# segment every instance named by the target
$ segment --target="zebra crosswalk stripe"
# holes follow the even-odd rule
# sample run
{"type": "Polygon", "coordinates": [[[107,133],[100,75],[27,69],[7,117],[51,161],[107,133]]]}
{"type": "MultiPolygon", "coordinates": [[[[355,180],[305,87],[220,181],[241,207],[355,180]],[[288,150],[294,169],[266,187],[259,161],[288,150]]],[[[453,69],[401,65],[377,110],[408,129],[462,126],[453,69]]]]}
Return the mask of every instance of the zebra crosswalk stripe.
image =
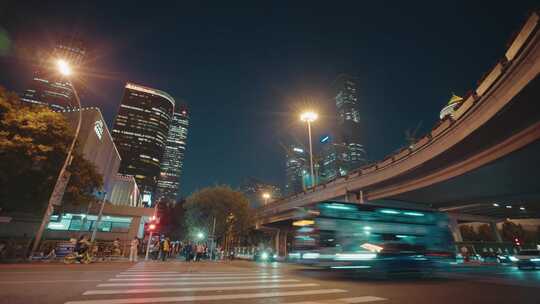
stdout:
{"type": "Polygon", "coordinates": [[[207,291],[211,291],[246,290],[252,290],[286,288],[313,287],[318,286],[320,284],[312,283],[303,283],[299,284],[282,284],[264,285],[230,286],[197,287],[179,288],[152,288],[130,289],[116,289],[94,290],[87,291],[82,294],[84,295],[126,294],[149,293],[172,292],[184,292],[207,291]]]}
{"type": "Polygon", "coordinates": [[[344,293],[348,290],[338,289],[317,289],[313,290],[289,291],[286,292],[277,291],[258,293],[226,294],[228,295],[210,295],[188,296],[152,297],[154,298],[138,298],[116,299],[110,299],[88,300],[72,301],[67,302],[64,304],[133,304],[156,303],[177,302],[200,301],[230,300],[241,299],[251,299],[262,298],[309,295],[317,295],[339,293],[344,293]]]}
{"type": "Polygon", "coordinates": [[[210,281],[188,282],[184,281],[180,282],[146,282],[124,283],[106,283],[100,284],[96,287],[119,287],[126,286],[124,287],[147,286],[178,286],[201,285],[224,285],[235,284],[256,283],[267,283],[290,282],[299,282],[299,280],[293,279],[265,279],[261,280],[245,280],[237,281],[239,280],[227,281],[210,281]]]}
{"type": "Polygon", "coordinates": [[[283,276],[275,275],[271,276],[257,276],[235,277],[215,277],[213,278],[205,277],[150,277],[125,278],[112,278],[108,281],[180,281],[184,280],[199,281],[213,281],[217,280],[240,279],[246,279],[244,280],[253,279],[271,279],[280,278],[283,276]]]}

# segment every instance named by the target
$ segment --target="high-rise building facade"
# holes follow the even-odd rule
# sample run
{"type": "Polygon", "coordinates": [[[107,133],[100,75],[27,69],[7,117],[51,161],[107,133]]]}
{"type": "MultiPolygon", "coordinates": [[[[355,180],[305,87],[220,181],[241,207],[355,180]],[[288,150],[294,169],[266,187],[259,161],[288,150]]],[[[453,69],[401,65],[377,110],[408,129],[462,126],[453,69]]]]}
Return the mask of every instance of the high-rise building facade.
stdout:
{"type": "Polygon", "coordinates": [[[53,50],[41,60],[38,68],[34,73],[33,77],[27,89],[21,95],[21,100],[27,102],[35,104],[47,105],[56,110],[65,110],[76,106],[75,98],[73,90],[67,79],[58,73],[54,62],[61,59],[67,62],[74,67],[81,67],[84,63],[87,52],[86,48],[83,42],[73,37],[65,37],[57,42],[53,50]]]}
{"type": "Polygon", "coordinates": [[[325,182],[332,180],[340,176],[346,175],[348,170],[348,149],[344,144],[336,143],[328,141],[322,145],[321,154],[319,161],[319,177],[320,181],[325,182]]]}
{"type": "Polygon", "coordinates": [[[136,180],[145,205],[150,206],[155,202],[156,185],[161,171],[161,162],[167,141],[170,123],[174,113],[175,99],[163,91],[132,83],[126,83],[123,96],[113,127],[112,134],[114,141],[122,159],[119,170],[120,174],[133,176],[136,180]]]}
{"type": "Polygon", "coordinates": [[[343,74],[338,77],[334,84],[334,98],[336,106],[338,121],[337,126],[335,143],[344,148],[346,154],[341,158],[345,161],[344,174],[361,166],[365,161],[365,152],[363,147],[360,143],[361,139],[360,112],[359,110],[358,91],[356,79],[348,75],[343,74]]]}
{"type": "Polygon", "coordinates": [[[160,175],[157,183],[156,198],[158,200],[162,200],[164,199],[169,202],[176,202],[180,195],[181,175],[183,171],[183,167],[189,123],[188,111],[185,106],[180,106],[175,109],[170,125],[164,153],[162,158],[160,175]]]}
{"type": "MultiPolygon", "coordinates": [[[[83,157],[94,165],[97,172],[102,176],[103,180],[102,190],[106,193],[105,200],[109,200],[115,181],[119,166],[121,162],[121,157],[115,146],[114,142],[100,110],[94,107],[82,108],[81,117],[82,118],[80,131],[78,135],[76,148],[83,157]]],[[[76,128],[79,117],[79,109],[68,109],[60,112],[67,120],[72,129],[76,128]]]]}
{"type": "Polygon", "coordinates": [[[285,193],[288,195],[304,191],[306,187],[306,179],[309,179],[309,165],[308,156],[304,148],[298,145],[290,145],[286,151],[286,176],[285,193]]]}

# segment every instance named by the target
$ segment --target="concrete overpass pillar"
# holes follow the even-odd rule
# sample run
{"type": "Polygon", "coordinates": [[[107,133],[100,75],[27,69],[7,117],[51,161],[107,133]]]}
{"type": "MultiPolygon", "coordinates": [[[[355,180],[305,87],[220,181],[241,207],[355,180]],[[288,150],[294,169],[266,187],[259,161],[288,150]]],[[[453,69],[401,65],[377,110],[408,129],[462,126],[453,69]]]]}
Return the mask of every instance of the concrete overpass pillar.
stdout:
{"type": "Polygon", "coordinates": [[[449,227],[453,236],[455,242],[463,242],[463,240],[459,227],[458,222],[456,217],[452,216],[450,216],[449,219],[449,227]]]}
{"type": "Polygon", "coordinates": [[[495,237],[496,242],[502,243],[503,242],[502,237],[497,227],[497,222],[492,221],[492,222],[489,223],[495,237]]]}
{"type": "Polygon", "coordinates": [[[274,235],[274,248],[273,248],[275,253],[279,253],[280,239],[280,229],[276,229],[276,231],[274,235]]]}
{"type": "Polygon", "coordinates": [[[288,235],[288,231],[289,230],[281,228],[283,229],[276,229],[273,238],[273,242],[274,252],[279,255],[277,256],[284,257],[287,255],[287,247],[288,235]]]}

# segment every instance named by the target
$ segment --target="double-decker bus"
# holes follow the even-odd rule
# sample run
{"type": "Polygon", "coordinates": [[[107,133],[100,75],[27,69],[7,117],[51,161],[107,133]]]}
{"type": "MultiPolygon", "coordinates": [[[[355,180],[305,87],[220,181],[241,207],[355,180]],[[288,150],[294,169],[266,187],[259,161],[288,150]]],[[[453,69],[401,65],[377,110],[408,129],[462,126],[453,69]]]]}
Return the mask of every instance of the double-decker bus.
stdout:
{"type": "Polygon", "coordinates": [[[455,259],[455,246],[449,227],[447,214],[428,209],[422,210],[397,207],[390,201],[381,200],[363,204],[357,204],[337,202],[322,202],[311,208],[300,211],[293,223],[295,230],[289,259],[296,262],[335,269],[351,269],[390,272],[429,272],[455,259]]]}

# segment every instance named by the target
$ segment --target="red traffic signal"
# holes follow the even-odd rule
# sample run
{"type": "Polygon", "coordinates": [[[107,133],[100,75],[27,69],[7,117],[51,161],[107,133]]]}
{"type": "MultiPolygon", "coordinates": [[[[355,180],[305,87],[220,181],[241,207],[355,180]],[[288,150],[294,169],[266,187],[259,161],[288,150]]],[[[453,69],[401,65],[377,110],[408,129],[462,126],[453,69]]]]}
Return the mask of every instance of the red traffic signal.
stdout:
{"type": "Polygon", "coordinates": [[[158,228],[157,221],[153,220],[150,221],[144,224],[144,230],[147,232],[155,232],[157,229],[158,228]]]}
{"type": "Polygon", "coordinates": [[[520,241],[519,237],[514,237],[514,238],[513,240],[515,245],[517,246],[521,246],[521,239],[520,241]]]}

